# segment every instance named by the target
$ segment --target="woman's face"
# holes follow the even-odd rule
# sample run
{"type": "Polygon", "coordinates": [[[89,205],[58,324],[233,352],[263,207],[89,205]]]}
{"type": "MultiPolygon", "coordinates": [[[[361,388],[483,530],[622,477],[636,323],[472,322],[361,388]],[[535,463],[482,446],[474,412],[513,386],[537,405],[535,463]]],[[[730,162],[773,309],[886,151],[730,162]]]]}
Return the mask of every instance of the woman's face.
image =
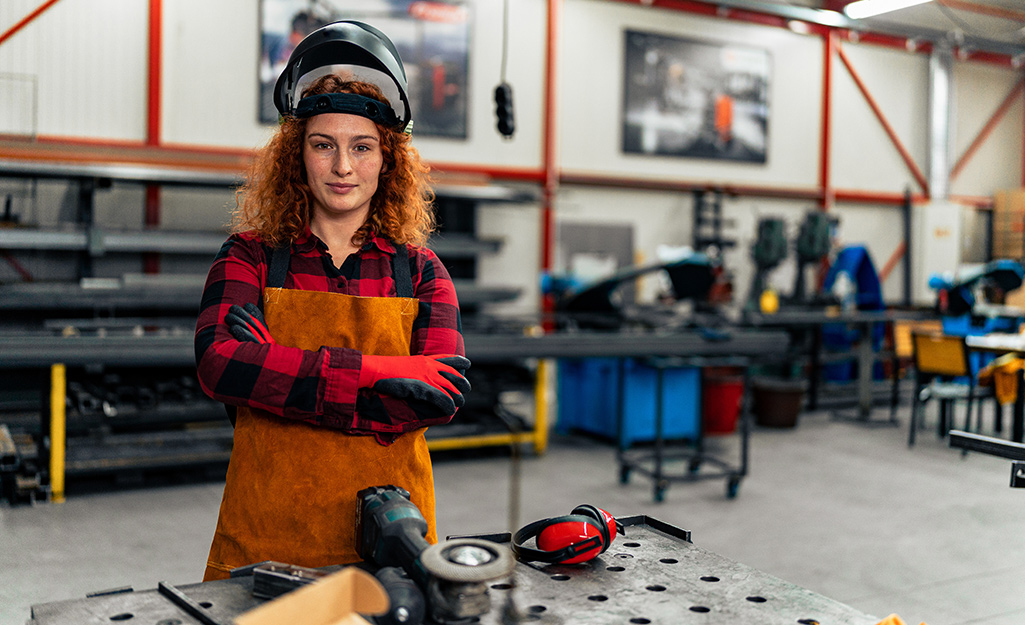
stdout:
{"type": "Polygon", "coordinates": [[[361,223],[369,211],[371,200],[378,187],[379,176],[383,166],[383,156],[378,128],[375,123],[364,117],[348,114],[326,113],[313,116],[308,120],[303,149],[303,158],[307,174],[307,181],[314,198],[313,217],[331,218],[351,217],[361,223]]]}

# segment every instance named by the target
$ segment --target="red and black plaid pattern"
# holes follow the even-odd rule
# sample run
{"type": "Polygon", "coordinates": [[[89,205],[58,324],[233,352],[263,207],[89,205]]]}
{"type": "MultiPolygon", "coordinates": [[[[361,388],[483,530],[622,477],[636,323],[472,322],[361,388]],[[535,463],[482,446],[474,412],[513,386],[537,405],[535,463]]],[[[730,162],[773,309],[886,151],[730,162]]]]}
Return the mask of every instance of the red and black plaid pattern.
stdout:
{"type": "MultiPolygon", "coordinates": [[[[258,303],[267,279],[269,249],[250,233],[233,235],[224,243],[209,272],[199,312],[195,342],[198,378],[206,394],[226,404],[261,409],[284,417],[360,434],[372,434],[385,444],[405,431],[448,422],[452,418],[414,400],[403,400],[357,387],[362,354],[352,348],[326,347],[314,352],[279,345],[238,342],[230,333],[224,319],[232,304],[258,303]]],[[[283,288],[332,292],[367,297],[396,297],[391,266],[396,247],[384,237],[375,237],[347,259],[340,269],[335,267],[325,245],[309,230],[293,244],[290,266],[283,288]]],[[[410,354],[465,354],[455,289],[448,272],[432,250],[410,246],[409,261],[414,294],[419,300],[419,313],[414,322],[410,354]]],[[[316,311],[296,311],[296,314],[316,314],[316,311]]]]}

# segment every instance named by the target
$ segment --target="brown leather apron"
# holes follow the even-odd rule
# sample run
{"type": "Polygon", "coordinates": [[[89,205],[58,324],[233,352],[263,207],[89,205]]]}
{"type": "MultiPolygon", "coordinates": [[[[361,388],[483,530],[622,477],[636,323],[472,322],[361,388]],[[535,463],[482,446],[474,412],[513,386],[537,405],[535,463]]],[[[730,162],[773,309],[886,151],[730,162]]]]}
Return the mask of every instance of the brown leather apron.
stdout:
{"type": "MultiPolygon", "coordinates": [[[[219,517],[203,581],[228,578],[230,569],[267,560],[312,567],[360,561],[355,549],[356,492],[371,486],[396,485],[406,489],[428,523],[427,542],[437,543],[433,473],[424,428],[404,434],[389,446],[382,446],[371,436],[359,436],[278,417],[262,410],[239,407],[235,426],[234,440],[219,517]]],[[[419,300],[403,297],[358,297],[335,293],[268,288],[263,291],[265,320],[277,344],[317,351],[321,346],[349,347],[374,355],[409,355],[411,332],[419,300]]]]}

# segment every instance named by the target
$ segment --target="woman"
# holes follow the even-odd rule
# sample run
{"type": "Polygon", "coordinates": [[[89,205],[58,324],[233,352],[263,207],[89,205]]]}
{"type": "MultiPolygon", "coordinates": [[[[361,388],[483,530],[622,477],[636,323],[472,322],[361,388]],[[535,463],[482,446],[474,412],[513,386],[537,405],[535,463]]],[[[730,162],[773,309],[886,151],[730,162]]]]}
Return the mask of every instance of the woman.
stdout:
{"type": "Polygon", "coordinates": [[[210,396],[238,408],[234,444],[219,517],[204,580],[227,578],[231,569],[267,559],[314,567],[357,561],[355,542],[356,493],[365,487],[392,484],[407,489],[429,524],[428,541],[435,542],[433,476],[424,434],[426,426],[448,422],[469,390],[456,294],[447,271],[433,252],[421,246],[433,227],[427,172],[398,118],[377,86],[331,74],[315,79],[254,163],[249,179],[240,192],[233,233],[214,260],[203,297],[196,338],[199,381],[210,396]]]}

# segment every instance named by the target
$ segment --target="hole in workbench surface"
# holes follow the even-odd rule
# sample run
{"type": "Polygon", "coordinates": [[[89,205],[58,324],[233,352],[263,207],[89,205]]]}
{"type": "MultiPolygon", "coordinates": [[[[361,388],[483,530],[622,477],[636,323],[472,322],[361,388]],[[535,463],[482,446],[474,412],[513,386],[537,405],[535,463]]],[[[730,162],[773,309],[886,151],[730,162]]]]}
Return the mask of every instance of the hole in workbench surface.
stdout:
{"type": "Polygon", "coordinates": [[[691,606],[689,609],[690,611],[700,613],[707,613],[711,611],[710,608],[703,606],[691,606]]]}
{"type": "Polygon", "coordinates": [[[210,602],[205,601],[199,603],[200,606],[207,609],[213,606],[214,605],[210,602]]]}
{"type": "Polygon", "coordinates": [[[659,562],[666,564],[674,564],[678,563],[678,559],[668,558],[664,558],[659,560],[659,562]]]}
{"type": "Polygon", "coordinates": [[[717,582],[721,579],[715,576],[702,576],[704,577],[700,577],[701,581],[710,582],[717,582]]]}
{"type": "Polygon", "coordinates": [[[750,596],[746,597],[746,601],[757,603],[763,603],[767,601],[767,599],[763,597],[759,596],[750,596]]]}
{"type": "Polygon", "coordinates": [[[120,613],[110,617],[110,621],[125,621],[133,618],[135,614],[129,613],[120,613]]]}
{"type": "Polygon", "coordinates": [[[660,585],[650,585],[646,587],[647,590],[655,592],[661,592],[666,590],[668,589],[664,586],[660,585]]]}
{"type": "Polygon", "coordinates": [[[620,572],[625,571],[625,568],[621,566],[610,566],[606,568],[607,571],[616,572],[620,572]]]}
{"type": "Polygon", "coordinates": [[[623,544],[626,547],[630,547],[632,548],[641,546],[640,543],[634,542],[628,542],[623,544]]]}
{"type": "Polygon", "coordinates": [[[569,575],[559,574],[551,576],[551,579],[557,581],[566,581],[570,579],[569,575]]]}
{"type": "Polygon", "coordinates": [[[808,618],[806,619],[800,619],[796,622],[802,625],[820,625],[819,621],[815,619],[808,618]]]}
{"type": "Polygon", "coordinates": [[[497,590],[508,590],[514,587],[509,583],[499,583],[498,584],[494,584],[490,587],[497,590]]]}
{"type": "Polygon", "coordinates": [[[630,623],[633,623],[639,625],[645,625],[651,623],[650,619],[642,617],[636,617],[630,619],[630,623]]]}
{"type": "Polygon", "coordinates": [[[533,605],[527,608],[529,612],[534,613],[541,613],[546,611],[547,607],[543,605],[533,605]]]}
{"type": "Polygon", "coordinates": [[[620,559],[631,559],[635,557],[631,554],[622,553],[618,553],[613,556],[620,559]]]}
{"type": "Polygon", "coordinates": [[[588,600],[593,601],[600,602],[607,601],[608,597],[604,595],[592,595],[588,597],[588,600]]]}

